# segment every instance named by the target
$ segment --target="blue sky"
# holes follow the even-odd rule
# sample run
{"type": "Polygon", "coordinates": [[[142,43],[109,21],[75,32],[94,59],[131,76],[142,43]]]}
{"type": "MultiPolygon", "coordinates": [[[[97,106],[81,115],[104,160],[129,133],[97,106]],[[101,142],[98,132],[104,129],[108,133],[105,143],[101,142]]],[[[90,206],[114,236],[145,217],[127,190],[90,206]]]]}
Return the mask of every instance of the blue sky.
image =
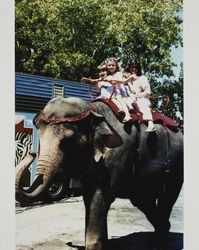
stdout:
{"type": "MultiPolygon", "coordinates": [[[[180,73],[180,63],[183,62],[183,47],[179,46],[177,48],[173,47],[172,48],[172,56],[173,60],[177,65],[178,66],[174,67],[174,73],[175,77],[173,78],[178,79],[178,77],[180,73]]],[[[178,14],[181,18],[182,20],[184,16],[183,15],[183,11],[178,14]]],[[[181,33],[182,31],[181,35],[183,36],[183,22],[181,25],[181,33]]]]}
{"type": "Polygon", "coordinates": [[[180,45],[178,48],[173,47],[172,50],[172,55],[173,61],[178,65],[175,67],[174,68],[175,79],[178,79],[178,77],[180,73],[180,63],[183,62],[183,49],[180,45]]]}

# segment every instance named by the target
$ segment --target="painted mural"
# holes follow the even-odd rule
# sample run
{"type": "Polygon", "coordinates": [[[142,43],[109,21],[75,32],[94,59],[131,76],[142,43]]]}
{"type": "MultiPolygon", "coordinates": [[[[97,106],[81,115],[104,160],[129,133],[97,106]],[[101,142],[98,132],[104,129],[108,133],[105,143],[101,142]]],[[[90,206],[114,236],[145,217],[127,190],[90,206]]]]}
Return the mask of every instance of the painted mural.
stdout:
{"type": "MultiPolygon", "coordinates": [[[[29,113],[16,113],[15,116],[15,166],[22,160],[24,159],[28,152],[28,151],[33,150],[37,152],[37,146],[36,133],[34,127],[32,123],[32,120],[35,114],[29,113]]],[[[29,186],[31,182],[32,177],[34,173],[34,164],[32,164],[32,165],[24,174],[23,179],[22,181],[24,186],[29,186]]]]}

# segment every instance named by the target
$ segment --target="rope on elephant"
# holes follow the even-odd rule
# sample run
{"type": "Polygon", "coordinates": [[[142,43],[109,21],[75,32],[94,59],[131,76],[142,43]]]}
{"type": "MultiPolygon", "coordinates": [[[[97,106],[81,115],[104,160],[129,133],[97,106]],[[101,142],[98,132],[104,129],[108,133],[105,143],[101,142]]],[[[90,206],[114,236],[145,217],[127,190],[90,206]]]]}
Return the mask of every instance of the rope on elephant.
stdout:
{"type": "MultiPolygon", "coordinates": [[[[95,99],[92,94],[92,92],[98,93],[99,91],[98,87],[97,86],[98,82],[99,82],[103,80],[89,78],[83,77],[81,80],[81,82],[89,83],[90,84],[89,89],[89,95],[92,101],[95,100],[95,99]],[[93,87],[95,87],[95,90],[93,90],[93,87]]],[[[170,101],[170,98],[166,95],[152,96],[152,95],[148,97],[152,100],[159,99],[161,99],[166,102],[165,103],[163,106],[164,107],[156,108],[155,107],[153,108],[162,113],[164,113],[164,112],[168,106],[170,101]]],[[[116,91],[115,84],[119,81],[106,80],[106,79],[102,81],[104,81],[111,83],[113,88],[111,95],[109,99],[110,103],[116,91]]],[[[121,82],[120,80],[119,82],[121,82]]]]}
{"type": "Polygon", "coordinates": [[[92,94],[93,90],[92,89],[93,86],[95,86],[95,93],[98,93],[99,92],[99,88],[98,88],[97,84],[102,81],[107,82],[111,84],[112,84],[112,88],[113,88],[111,95],[109,98],[109,100],[111,100],[113,96],[113,94],[117,93],[116,92],[116,89],[115,84],[117,83],[121,83],[121,81],[114,80],[110,80],[104,79],[105,80],[95,79],[83,77],[81,80],[81,82],[87,83],[90,84],[89,89],[89,95],[91,98],[91,100],[94,100],[95,99],[92,94]]]}
{"type": "Polygon", "coordinates": [[[72,117],[59,118],[53,119],[49,119],[48,117],[44,116],[42,118],[43,121],[47,123],[54,124],[59,124],[67,122],[71,122],[82,121],[80,120],[84,119],[90,115],[91,111],[91,109],[88,110],[84,112],[80,115],[72,117]]]}
{"type": "Polygon", "coordinates": [[[160,95],[158,96],[149,96],[149,98],[153,100],[154,99],[161,99],[165,101],[166,102],[162,108],[159,108],[160,112],[163,113],[165,111],[169,104],[170,100],[169,96],[164,95],[160,95]]]}

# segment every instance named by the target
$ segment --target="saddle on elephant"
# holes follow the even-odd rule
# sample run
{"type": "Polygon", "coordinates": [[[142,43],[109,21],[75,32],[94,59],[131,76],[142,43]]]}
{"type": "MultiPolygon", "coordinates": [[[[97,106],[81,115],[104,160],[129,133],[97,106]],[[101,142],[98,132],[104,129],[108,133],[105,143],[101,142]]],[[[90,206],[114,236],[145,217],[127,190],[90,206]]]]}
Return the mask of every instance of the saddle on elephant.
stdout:
{"type": "MultiPolygon", "coordinates": [[[[164,128],[166,132],[167,128],[174,129],[178,128],[179,126],[179,124],[175,121],[162,113],[166,108],[168,105],[168,101],[169,99],[165,100],[167,101],[161,112],[156,111],[152,111],[152,115],[154,123],[159,124],[161,124],[164,128]]],[[[111,100],[112,99],[106,99],[102,98],[100,99],[95,99],[91,101],[91,103],[100,102],[102,102],[108,105],[112,110],[120,122],[121,121],[122,121],[125,115],[123,112],[119,112],[118,113],[119,109],[111,100]]],[[[131,113],[130,113],[132,120],[131,122],[134,123],[136,122],[141,123],[147,123],[147,121],[143,120],[142,114],[139,110],[136,104],[133,104],[133,109],[131,113]]],[[[156,96],[150,98],[168,98],[164,96],[162,96],[156,97],[156,96]]]]}

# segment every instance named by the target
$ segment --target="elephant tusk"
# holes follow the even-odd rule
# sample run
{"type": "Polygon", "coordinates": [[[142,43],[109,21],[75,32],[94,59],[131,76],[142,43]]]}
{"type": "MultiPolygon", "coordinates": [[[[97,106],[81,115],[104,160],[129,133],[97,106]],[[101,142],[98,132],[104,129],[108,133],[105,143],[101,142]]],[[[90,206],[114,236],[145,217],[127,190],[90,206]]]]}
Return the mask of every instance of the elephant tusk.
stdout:
{"type": "Polygon", "coordinates": [[[91,110],[91,112],[95,117],[100,118],[104,118],[103,115],[99,114],[93,110],[91,110]]]}

